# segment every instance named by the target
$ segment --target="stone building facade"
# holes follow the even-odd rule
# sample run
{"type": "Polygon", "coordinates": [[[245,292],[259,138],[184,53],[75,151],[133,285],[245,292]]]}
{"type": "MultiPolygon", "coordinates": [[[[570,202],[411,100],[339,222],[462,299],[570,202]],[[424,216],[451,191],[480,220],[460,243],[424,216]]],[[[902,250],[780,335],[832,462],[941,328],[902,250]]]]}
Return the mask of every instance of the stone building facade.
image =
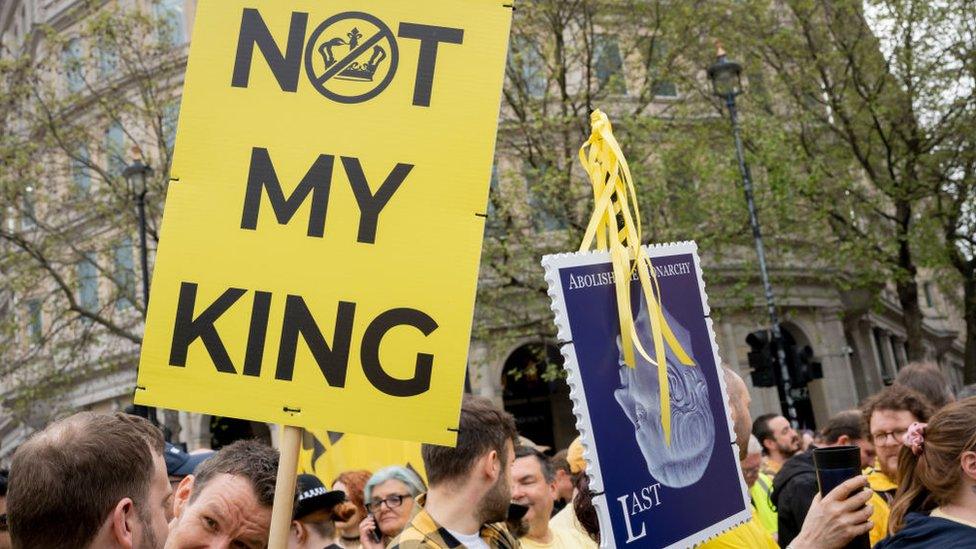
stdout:
{"type": "MultiPolygon", "coordinates": [[[[786,269],[773,264],[774,276],[788,286],[776,288],[785,328],[799,346],[810,346],[823,368],[824,378],[811,383],[808,389],[809,408],[805,413],[808,424],[823,423],[830,415],[853,406],[891,381],[906,359],[898,304],[890,287],[882,290],[881,307],[872,306],[874,296],[842,291],[825,276],[812,276],[799,265],[786,269]]],[[[537,338],[501,343],[490,338],[472,339],[468,368],[468,387],[472,392],[492,398],[515,414],[524,433],[542,444],[564,448],[576,434],[568,389],[563,381],[544,381],[535,369],[541,347],[553,362],[559,360],[554,341],[541,341],[537,338]]],[[[722,360],[749,381],[746,335],[767,325],[760,307],[745,307],[739,298],[724,297],[723,287],[747,280],[748,292],[759,300],[762,294],[756,275],[737,267],[704,259],[704,274],[716,320],[715,329],[722,360]]],[[[0,41],[7,52],[43,48],[39,25],[48,25],[59,31],[70,29],[82,0],[5,0],[0,3],[0,41]]],[[[963,323],[949,302],[929,280],[922,285],[927,352],[939,364],[956,389],[962,384],[963,323]]],[[[135,380],[136,345],[128,345],[114,358],[124,366],[104,375],[97,375],[74,387],[62,404],[73,410],[118,411],[130,404],[135,380]]],[[[264,425],[182,412],[160,413],[160,421],[171,426],[177,442],[185,443],[190,450],[211,446],[213,441],[252,435],[274,440],[274,429],[264,425]]],[[[0,462],[8,461],[12,452],[31,432],[43,426],[43,421],[19,421],[0,409],[0,462]]],[[[195,0],[158,0],[184,31],[184,41],[176,46],[186,56],[185,42],[192,28],[195,0]]],[[[752,415],[779,410],[775,388],[753,388],[752,415]]],[[[16,295],[0,295],[0,314],[22,315],[23,308],[16,295]]],[[[4,401],[19,388],[0,378],[0,392],[4,401]]],[[[549,307],[542,296],[535,296],[523,306],[542,309],[549,307]]],[[[182,75],[175,75],[177,87],[182,75]]],[[[750,248],[740,253],[754,254],[750,248]]],[[[90,360],[101,360],[97,353],[90,360]]]]}

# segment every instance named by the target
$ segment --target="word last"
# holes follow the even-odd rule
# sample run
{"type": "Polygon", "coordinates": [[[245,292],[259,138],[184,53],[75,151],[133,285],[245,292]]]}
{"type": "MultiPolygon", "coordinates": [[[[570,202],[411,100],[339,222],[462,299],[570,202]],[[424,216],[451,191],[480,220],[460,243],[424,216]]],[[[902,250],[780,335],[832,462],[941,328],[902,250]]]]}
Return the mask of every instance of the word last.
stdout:
{"type": "Polygon", "coordinates": [[[630,517],[646,512],[653,508],[661,505],[659,494],[660,482],[655,484],[642,488],[640,492],[621,496],[617,499],[622,508],[628,536],[626,543],[631,543],[646,536],[646,526],[643,522],[639,522],[640,526],[640,532],[635,535],[630,517]]]}

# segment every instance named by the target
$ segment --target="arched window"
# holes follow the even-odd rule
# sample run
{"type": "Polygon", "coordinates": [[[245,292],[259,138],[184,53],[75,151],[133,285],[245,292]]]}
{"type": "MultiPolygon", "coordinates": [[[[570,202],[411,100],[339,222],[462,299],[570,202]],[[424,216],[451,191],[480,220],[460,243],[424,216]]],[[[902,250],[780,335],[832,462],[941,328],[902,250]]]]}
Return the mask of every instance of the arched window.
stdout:
{"type": "Polygon", "coordinates": [[[540,445],[548,446],[555,451],[566,447],[578,435],[567,383],[562,376],[563,357],[553,344],[529,343],[513,351],[503,366],[502,376],[504,408],[515,417],[519,433],[540,445]]]}

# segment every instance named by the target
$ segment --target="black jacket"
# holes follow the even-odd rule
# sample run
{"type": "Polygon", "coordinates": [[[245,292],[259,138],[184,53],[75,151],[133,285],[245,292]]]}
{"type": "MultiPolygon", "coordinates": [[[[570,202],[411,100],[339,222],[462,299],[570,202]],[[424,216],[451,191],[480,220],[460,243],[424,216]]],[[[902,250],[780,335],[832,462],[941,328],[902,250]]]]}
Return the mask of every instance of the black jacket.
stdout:
{"type": "Polygon", "coordinates": [[[879,542],[874,549],[930,548],[935,547],[941,549],[971,549],[976,548],[976,529],[951,520],[914,513],[908,513],[903,529],[879,542]]]}
{"type": "Polygon", "coordinates": [[[813,453],[812,449],[806,452],[798,454],[788,460],[773,479],[773,491],[770,499],[777,509],[778,531],[778,542],[781,547],[786,547],[799,533],[812,502],[819,490],[813,458],[813,453]]]}

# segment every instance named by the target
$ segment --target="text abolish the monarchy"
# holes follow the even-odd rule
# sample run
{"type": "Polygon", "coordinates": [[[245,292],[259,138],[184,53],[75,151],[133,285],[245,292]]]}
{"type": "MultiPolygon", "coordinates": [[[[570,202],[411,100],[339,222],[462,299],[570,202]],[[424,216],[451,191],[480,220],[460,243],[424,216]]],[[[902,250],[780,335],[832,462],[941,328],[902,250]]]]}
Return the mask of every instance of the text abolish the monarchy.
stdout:
{"type": "MultiPolygon", "coordinates": [[[[615,283],[615,274],[611,271],[585,274],[575,274],[570,276],[567,287],[568,290],[596,287],[611,285],[615,283]]],[[[691,270],[692,262],[682,262],[678,263],[665,265],[653,265],[656,277],[661,278],[678,275],[690,274],[691,270]]],[[[635,270],[631,276],[631,280],[638,280],[638,274],[635,270]]]]}

